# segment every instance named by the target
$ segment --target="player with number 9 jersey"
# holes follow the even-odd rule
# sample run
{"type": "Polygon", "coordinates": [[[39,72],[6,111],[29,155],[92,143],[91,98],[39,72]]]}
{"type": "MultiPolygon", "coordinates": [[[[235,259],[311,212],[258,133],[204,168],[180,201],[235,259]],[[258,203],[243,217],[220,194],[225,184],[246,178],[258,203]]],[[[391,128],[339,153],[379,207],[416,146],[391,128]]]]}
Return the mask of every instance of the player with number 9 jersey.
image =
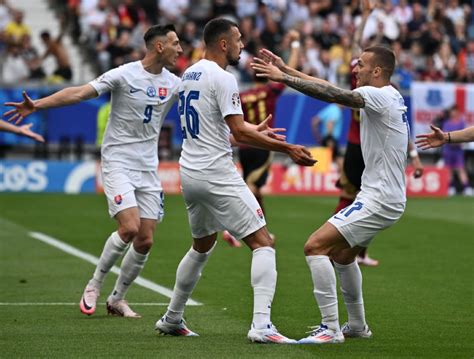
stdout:
{"type": "Polygon", "coordinates": [[[102,166],[105,170],[115,168],[123,168],[144,171],[156,170],[158,163],[157,144],[160,130],[166,115],[176,100],[180,79],[165,68],[158,74],[152,74],[144,69],[141,61],[136,61],[111,70],[89,83],[96,90],[99,95],[110,91],[112,95],[110,118],[107,125],[101,150],[102,154],[102,166]]]}

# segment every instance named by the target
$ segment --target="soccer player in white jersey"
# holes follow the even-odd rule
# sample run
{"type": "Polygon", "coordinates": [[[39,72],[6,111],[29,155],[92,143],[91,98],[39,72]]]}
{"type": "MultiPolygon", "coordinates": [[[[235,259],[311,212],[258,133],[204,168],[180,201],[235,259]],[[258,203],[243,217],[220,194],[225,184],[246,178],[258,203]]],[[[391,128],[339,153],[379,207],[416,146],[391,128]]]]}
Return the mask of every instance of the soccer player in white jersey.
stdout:
{"type": "Polygon", "coordinates": [[[243,45],[237,24],[225,19],[217,18],[208,22],[204,29],[204,40],[206,47],[205,58],[188,68],[183,75],[179,95],[179,107],[184,141],[180,161],[181,183],[194,243],[178,266],[173,294],[167,312],[156,324],[156,329],[165,334],[185,336],[196,336],[197,334],[188,329],[182,318],[186,301],[190,296],[198,281],[216,242],[217,232],[227,229],[233,236],[244,241],[252,251],[251,282],[254,293],[253,321],[247,337],[253,342],[289,344],[297,342],[280,334],[271,322],[270,309],[275,290],[277,275],[273,242],[267,230],[264,215],[257,201],[237,171],[232,159],[230,133],[237,142],[286,153],[299,165],[311,166],[316,162],[304,147],[284,142],[258,132],[256,126],[244,122],[237,83],[233,75],[225,70],[228,65],[237,65],[243,45]]]}
{"type": "Polygon", "coordinates": [[[339,88],[325,81],[306,75],[287,67],[272,52],[264,51],[262,59],[255,59],[253,66],[260,76],[285,83],[289,86],[310,96],[329,102],[335,102],[361,111],[361,145],[365,166],[362,178],[361,190],[352,204],[338,212],[310,236],[305,245],[304,250],[314,285],[314,294],[320,309],[322,320],[320,325],[315,327],[309,336],[298,341],[306,344],[344,343],[344,337],[371,337],[372,333],[366,324],[362,293],[362,276],[356,260],[358,253],[370,244],[373,237],[380,231],[394,224],[403,214],[406,202],[405,189],[405,169],[407,158],[409,131],[404,100],[397,90],[390,85],[390,80],[395,64],[395,56],[391,50],[382,46],[374,46],[364,50],[353,71],[357,80],[357,88],[351,91],[339,88]],[[335,271],[339,276],[341,289],[348,313],[348,322],[341,327],[339,321],[335,271]]]}
{"type": "Polygon", "coordinates": [[[153,234],[157,223],[161,221],[164,214],[162,186],[157,174],[158,159],[157,144],[160,130],[166,114],[177,99],[178,88],[180,79],[168,71],[164,66],[173,66],[182,50],[173,25],[166,26],[152,26],[145,34],[146,54],[141,61],[132,62],[111,70],[83,86],[66,88],[44,98],[33,101],[24,92],[24,101],[20,103],[5,103],[16,108],[4,114],[13,115],[9,120],[18,122],[31,113],[42,109],[73,104],[96,97],[104,92],[111,92],[111,113],[105,132],[102,148],[102,171],[104,188],[109,208],[109,214],[117,220],[118,228],[107,240],[92,279],[88,282],[80,302],[80,310],[89,316],[95,312],[97,300],[106,275],[120,256],[125,253],[118,278],[112,293],[107,300],[107,311],[111,314],[127,317],[141,317],[128,306],[124,298],[129,287],[143,269],[153,242],[153,234]]]}

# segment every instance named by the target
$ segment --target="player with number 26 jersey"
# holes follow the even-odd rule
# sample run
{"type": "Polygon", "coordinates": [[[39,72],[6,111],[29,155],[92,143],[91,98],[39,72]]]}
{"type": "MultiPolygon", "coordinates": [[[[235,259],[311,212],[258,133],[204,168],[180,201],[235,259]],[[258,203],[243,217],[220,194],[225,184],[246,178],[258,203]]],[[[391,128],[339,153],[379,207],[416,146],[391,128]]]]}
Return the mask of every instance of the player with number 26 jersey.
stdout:
{"type": "Polygon", "coordinates": [[[203,59],[187,69],[183,75],[179,95],[179,108],[183,137],[183,144],[180,162],[181,170],[196,179],[208,179],[211,175],[215,178],[228,178],[238,174],[233,163],[231,145],[229,140],[230,130],[224,119],[227,115],[243,115],[237,82],[234,76],[220,67],[213,61],[203,59]]]}

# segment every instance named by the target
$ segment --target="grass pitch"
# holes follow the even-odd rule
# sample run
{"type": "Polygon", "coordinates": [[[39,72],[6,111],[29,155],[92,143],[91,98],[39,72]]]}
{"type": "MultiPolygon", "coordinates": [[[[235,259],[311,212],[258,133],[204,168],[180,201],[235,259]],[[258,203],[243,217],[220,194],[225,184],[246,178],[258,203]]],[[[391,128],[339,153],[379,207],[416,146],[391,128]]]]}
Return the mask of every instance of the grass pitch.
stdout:
{"type": "MultiPolygon", "coordinates": [[[[36,231],[58,239],[92,255],[99,256],[106,238],[115,228],[115,221],[108,219],[105,198],[93,195],[1,194],[0,199],[0,358],[33,357],[63,358],[67,357],[252,358],[307,358],[316,356],[349,358],[388,357],[472,358],[474,354],[473,307],[474,200],[470,198],[430,199],[409,199],[405,215],[395,226],[379,234],[370,247],[370,255],[382,261],[378,268],[362,268],[364,277],[364,294],[368,322],[375,336],[369,340],[348,340],[342,345],[311,346],[305,345],[283,346],[250,344],[246,338],[252,311],[252,295],[250,285],[250,254],[247,248],[234,249],[221,242],[211,258],[192,297],[204,305],[187,308],[185,314],[190,328],[202,335],[197,338],[159,337],[153,330],[155,322],[166,309],[165,305],[137,305],[132,307],[144,317],[138,320],[107,316],[103,303],[91,318],[81,314],[77,305],[85,285],[94,270],[93,265],[32,238],[28,232],[36,231]]],[[[302,248],[309,234],[327,219],[336,205],[336,198],[298,197],[266,197],[268,228],[277,235],[278,286],[273,305],[273,323],[287,336],[299,339],[304,336],[308,326],[318,324],[320,318],[312,292],[312,285],[302,248]]],[[[167,196],[165,221],[157,227],[154,249],[141,276],[166,287],[172,288],[177,265],[191,243],[184,204],[180,196],[167,196]]],[[[127,297],[131,303],[167,303],[169,298],[134,284],[127,297]]],[[[116,275],[110,273],[99,302],[104,302],[115,282],[116,275]]],[[[340,305],[341,323],[346,319],[345,308],[340,305]]]]}

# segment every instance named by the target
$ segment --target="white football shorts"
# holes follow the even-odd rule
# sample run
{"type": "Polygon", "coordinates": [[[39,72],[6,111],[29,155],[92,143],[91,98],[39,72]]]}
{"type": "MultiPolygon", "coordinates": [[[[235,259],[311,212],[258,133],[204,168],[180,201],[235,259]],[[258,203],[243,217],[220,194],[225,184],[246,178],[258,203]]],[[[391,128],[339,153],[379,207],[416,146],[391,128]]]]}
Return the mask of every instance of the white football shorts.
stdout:
{"type": "Polygon", "coordinates": [[[340,211],[327,221],[334,225],[346,240],[351,247],[359,246],[364,247],[368,247],[374,236],[380,231],[391,226],[398,221],[404,212],[405,203],[386,205],[372,201],[366,201],[362,199],[356,198],[352,204],[340,211]]]}
{"type": "Polygon", "coordinates": [[[227,229],[233,236],[239,240],[255,232],[267,224],[261,208],[255,197],[238,173],[233,178],[222,180],[217,179],[203,180],[195,179],[187,175],[181,171],[181,185],[188,213],[188,218],[193,238],[201,238],[227,229]]]}
{"type": "Polygon", "coordinates": [[[161,222],[164,216],[164,196],[161,183],[158,177],[157,171],[143,171],[124,169],[116,169],[106,170],[102,169],[103,185],[107,199],[110,217],[113,217],[122,210],[133,207],[138,207],[140,214],[140,218],[151,219],[161,222]]]}

